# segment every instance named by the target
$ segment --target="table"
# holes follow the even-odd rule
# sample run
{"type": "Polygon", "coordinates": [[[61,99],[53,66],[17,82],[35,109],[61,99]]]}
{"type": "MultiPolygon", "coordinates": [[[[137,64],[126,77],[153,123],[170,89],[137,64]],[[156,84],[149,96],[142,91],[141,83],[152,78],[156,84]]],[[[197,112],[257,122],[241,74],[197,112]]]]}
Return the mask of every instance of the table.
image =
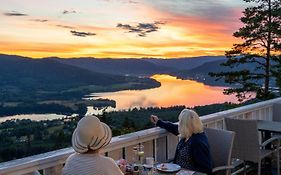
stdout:
{"type": "Polygon", "coordinates": [[[281,122],[268,121],[264,120],[258,120],[258,130],[262,131],[263,132],[275,133],[279,133],[280,135],[281,131],[281,122]]]}
{"type": "MultiPolygon", "coordinates": [[[[264,120],[258,120],[257,125],[258,123],[258,130],[262,132],[262,136],[263,140],[264,141],[271,138],[271,133],[280,134],[281,134],[281,122],[268,121],[264,120]]],[[[270,144],[265,148],[270,149],[271,145],[270,144]]]]}
{"type": "MultiPolygon", "coordinates": [[[[167,173],[159,171],[155,169],[155,172],[154,170],[153,175],[208,175],[200,172],[196,172],[185,169],[182,168],[180,171],[171,173],[167,173]]],[[[126,173],[128,174],[124,174],[127,175],[131,175],[131,173],[126,173]]]]}
{"type": "MultiPolygon", "coordinates": [[[[281,122],[277,122],[264,120],[258,120],[257,125],[258,123],[258,130],[261,131],[262,135],[262,140],[263,142],[271,138],[271,134],[273,133],[277,134],[281,134],[281,122]]],[[[267,149],[271,149],[272,144],[268,144],[265,148],[267,149]]],[[[266,159],[266,163],[267,161],[269,165],[271,168],[271,163],[270,159],[266,159]]]]}
{"type": "Polygon", "coordinates": [[[206,174],[198,172],[194,172],[194,173],[191,171],[185,169],[181,169],[179,172],[175,173],[163,173],[159,171],[158,171],[153,175],[206,175],[206,174]]]}

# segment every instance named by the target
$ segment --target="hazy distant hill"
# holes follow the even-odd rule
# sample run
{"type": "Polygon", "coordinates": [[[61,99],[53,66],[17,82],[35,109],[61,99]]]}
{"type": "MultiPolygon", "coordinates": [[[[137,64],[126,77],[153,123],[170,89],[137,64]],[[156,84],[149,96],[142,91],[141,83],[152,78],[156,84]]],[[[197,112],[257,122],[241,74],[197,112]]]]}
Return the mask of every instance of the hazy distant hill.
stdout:
{"type": "MultiPolygon", "coordinates": [[[[223,56],[208,56],[189,58],[161,59],[154,58],[132,59],[118,59],[74,58],[65,59],[61,58],[57,58],[31,59],[23,57],[14,56],[0,55],[0,71],[1,75],[6,75],[0,78],[2,84],[25,85],[32,87],[49,88],[54,87],[55,89],[73,86],[94,85],[104,85],[102,86],[127,82],[135,82],[139,81],[123,75],[130,75],[137,76],[141,75],[166,74],[174,75],[180,78],[187,79],[192,79],[212,85],[226,85],[223,81],[217,82],[207,74],[210,72],[226,71],[231,69],[219,65],[227,59],[223,56]]],[[[254,67],[251,63],[242,67],[242,68],[254,71],[254,67]]],[[[146,84],[155,83],[147,81],[146,84]]]]}
{"type": "Polygon", "coordinates": [[[226,60],[216,60],[218,61],[208,62],[203,64],[199,66],[189,70],[185,70],[179,71],[176,73],[174,75],[180,78],[185,79],[191,79],[202,82],[206,84],[213,85],[220,85],[224,86],[227,85],[223,82],[225,81],[215,81],[215,79],[209,76],[208,73],[211,72],[226,71],[230,69],[219,65],[225,61],[226,60]]]}
{"type": "MultiPolygon", "coordinates": [[[[148,75],[164,73],[185,77],[189,76],[202,66],[207,63],[212,63],[218,60],[220,61],[226,59],[222,56],[212,57],[182,58],[174,59],[157,59],[153,58],[135,59],[107,59],[85,58],[71,58],[69,59],[55,58],[33,59],[25,57],[10,55],[1,55],[0,56],[0,84],[2,88],[19,89],[17,88],[48,90],[54,90],[67,89],[82,86],[90,85],[109,86],[115,84],[121,84],[130,82],[150,84],[156,84],[149,79],[139,79],[120,75],[148,75]]],[[[202,68],[203,74],[208,74],[208,69],[202,68]]]]}
{"type": "Polygon", "coordinates": [[[82,100],[82,98],[91,93],[96,92],[128,90],[145,89],[150,88],[159,87],[160,83],[155,80],[148,78],[143,78],[108,74],[100,73],[61,63],[53,59],[33,59],[24,57],[9,55],[0,55],[0,117],[5,116],[21,114],[37,114],[54,113],[67,115],[75,113],[83,116],[87,111],[87,106],[93,106],[97,107],[104,106],[114,106],[116,102],[104,99],[103,100],[89,101],[82,100]]]}
{"type": "Polygon", "coordinates": [[[176,72],[180,70],[189,70],[199,66],[205,63],[220,60],[225,60],[225,56],[206,56],[202,57],[186,58],[164,59],[151,58],[135,59],[109,59],[111,58],[106,59],[86,58],[71,58],[69,59],[51,58],[48,59],[53,59],[65,64],[76,66],[82,68],[93,71],[104,73],[124,75],[148,75],[164,73],[168,73],[176,72]]]}
{"type": "Polygon", "coordinates": [[[160,84],[154,80],[147,78],[141,78],[116,75],[99,73],[73,66],[61,63],[52,59],[33,59],[24,57],[9,55],[0,55],[0,101],[11,100],[29,98],[31,99],[36,97],[42,99],[46,97],[47,99],[51,96],[57,98],[60,96],[67,99],[67,95],[76,95],[80,98],[81,94],[85,95],[90,92],[103,91],[110,91],[126,89],[138,89],[156,87],[160,84]]]}
{"type": "Polygon", "coordinates": [[[46,59],[32,59],[16,56],[0,55],[0,86],[17,86],[29,88],[51,89],[54,88],[66,88],[78,86],[91,84],[96,85],[107,85],[119,83],[124,83],[127,77],[108,75],[86,70],[76,67],[60,63],[54,60],[46,59]]]}
{"type": "Polygon", "coordinates": [[[107,59],[85,58],[72,58],[68,59],[50,58],[63,63],[69,65],[75,66],[89,70],[98,72],[103,73],[122,75],[149,75],[163,73],[168,73],[174,71],[174,69],[172,68],[157,65],[151,62],[141,59],[107,59]]]}
{"type": "Polygon", "coordinates": [[[181,58],[167,59],[163,59],[147,58],[143,59],[145,60],[155,64],[155,65],[159,66],[168,67],[180,70],[189,70],[195,68],[204,64],[205,63],[217,61],[221,60],[225,60],[227,58],[224,56],[202,56],[200,57],[181,58]]]}
{"type": "Polygon", "coordinates": [[[239,70],[238,68],[230,69],[229,67],[221,66],[222,63],[226,61],[224,60],[219,60],[217,61],[209,62],[202,64],[202,65],[189,70],[179,71],[176,73],[174,75],[180,78],[187,79],[194,79],[194,80],[202,82],[209,85],[214,85],[219,86],[217,85],[225,86],[229,86],[229,84],[224,83],[224,81],[223,80],[217,81],[215,81],[215,78],[209,76],[208,73],[211,72],[220,72],[227,71],[240,70],[244,69],[249,70],[252,72],[259,72],[262,70],[255,70],[256,65],[253,65],[256,63],[250,63],[239,66],[239,70]]]}

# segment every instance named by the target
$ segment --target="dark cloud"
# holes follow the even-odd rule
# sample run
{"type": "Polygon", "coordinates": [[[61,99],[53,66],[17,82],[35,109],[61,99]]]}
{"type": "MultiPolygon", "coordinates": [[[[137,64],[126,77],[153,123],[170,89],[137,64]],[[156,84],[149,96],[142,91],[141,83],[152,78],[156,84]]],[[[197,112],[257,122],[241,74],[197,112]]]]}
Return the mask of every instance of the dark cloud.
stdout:
{"type": "Polygon", "coordinates": [[[61,13],[65,15],[67,14],[70,14],[77,13],[77,11],[73,10],[65,10],[61,13]]]}
{"type": "Polygon", "coordinates": [[[48,22],[48,20],[44,19],[32,19],[32,21],[44,23],[44,22],[48,22]]]}
{"type": "Polygon", "coordinates": [[[77,36],[82,37],[92,36],[96,35],[96,33],[86,32],[84,32],[72,30],[70,32],[73,36],[77,36]]]}
{"type": "Polygon", "coordinates": [[[115,27],[123,29],[129,32],[130,33],[137,33],[138,36],[143,37],[147,37],[145,36],[149,33],[158,31],[160,29],[160,25],[166,24],[165,23],[160,21],[156,21],[153,23],[139,23],[135,26],[134,26],[127,24],[122,24],[120,23],[115,27]]]}
{"type": "Polygon", "coordinates": [[[12,12],[7,12],[3,14],[6,16],[28,16],[28,14],[22,13],[15,11],[10,11],[12,12]]]}
{"type": "Polygon", "coordinates": [[[57,27],[69,29],[75,29],[75,27],[66,25],[61,25],[60,24],[56,25],[57,27]]]}

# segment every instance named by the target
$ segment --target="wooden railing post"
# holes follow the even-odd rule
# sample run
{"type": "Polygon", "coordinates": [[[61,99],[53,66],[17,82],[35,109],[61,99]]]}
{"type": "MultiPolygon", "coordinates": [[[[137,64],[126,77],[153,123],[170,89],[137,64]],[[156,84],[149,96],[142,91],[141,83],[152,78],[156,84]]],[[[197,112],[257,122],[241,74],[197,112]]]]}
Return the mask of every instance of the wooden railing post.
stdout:
{"type": "Polygon", "coordinates": [[[167,158],[168,160],[172,160],[174,157],[178,141],[179,141],[179,138],[176,136],[172,134],[169,134],[167,137],[167,145],[168,153],[167,158]]]}
{"type": "Polygon", "coordinates": [[[167,136],[156,139],[155,151],[156,153],[156,158],[155,158],[157,162],[165,162],[167,159],[167,155],[168,151],[167,148],[168,150],[167,143],[167,137],[165,137],[167,136]]]}
{"type": "Polygon", "coordinates": [[[44,169],[43,172],[44,175],[61,175],[63,166],[61,163],[61,165],[57,165],[57,166],[44,169]]]}

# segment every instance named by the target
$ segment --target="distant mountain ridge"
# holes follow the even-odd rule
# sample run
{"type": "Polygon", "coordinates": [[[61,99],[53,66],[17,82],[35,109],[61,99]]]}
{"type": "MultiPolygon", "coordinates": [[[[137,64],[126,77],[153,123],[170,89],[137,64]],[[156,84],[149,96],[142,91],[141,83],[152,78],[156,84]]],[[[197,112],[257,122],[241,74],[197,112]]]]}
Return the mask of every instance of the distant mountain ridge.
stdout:
{"type": "Polygon", "coordinates": [[[129,89],[143,89],[157,87],[161,84],[155,80],[148,78],[143,78],[119,75],[115,75],[97,72],[88,70],[75,66],[64,64],[53,59],[33,59],[26,57],[11,55],[2,55],[0,57],[0,107],[1,105],[1,101],[15,101],[22,100],[26,98],[34,100],[39,99],[49,99],[60,98],[65,99],[69,96],[81,98],[85,95],[93,92],[110,91],[129,89]]]}
{"type": "MultiPolygon", "coordinates": [[[[225,56],[208,56],[185,58],[163,59],[153,58],[131,59],[114,59],[110,58],[100,59],[90,57],[74,58],[67,58],[67,59],[55,57],[51,57],[40,59],[31,59],[24,57],[5,55],[0,55],[0,61],[7,60],[14,61],[17,65],[20,60],[28,59],[34,62],[43,63],[52,67],[54,67],[48,64],[56,64],[60,70],[65,69],[65,71],[74,72],[72,80],[70,76],[69,83],[80,76],[80,78],[77,82],[81,81],[91,83],[97,83],[103,80],[108,83],[118,83],[117,80],[122,82],[124,79],[124,74],[127,78],[129,76],[145,76],[147,77],[156,74],[169,74],[184,79],[191,79],[206,83],[204,84],[225,86],[228,85],[221,81],[217,82],[207,74],[210,72],[230,71],[230,68],[221,66],[221,63],[225,62],[226,58],[225,56]],[[91,81],[90,74],[96,74],[91,76],[95,78],[96,82],[88,82],[91,81]],[[76,71],[81,72],[76,74],[76,71]]],[[[243,66],[244,69],[254,70],[252,64],[243,66]]],[[[53,81],[60,77],[53,76],[53,81]]],[[[34,71],[33,74],[38,71],[40,72],[41,68],[40,70],[34,71]]],[[[36,69],[40,68],[36,65],[36,69]]],[[[56,82],[62,81],[61,79],[56,82]]]]}
{"type": "MultiPolygon", "coordinates": [[[[186,78],[195,79],[195,74],[193,73],[200,70],[195,69],[206,64],[226,61],[224,56],[208,56],[185,58],[163,59],[153,58],[131,59],[114,59],[110,58],[100,59],[90,57],[74,58],[65,58],[51,57],[39,59],[33,59],[21,56],[0,54],[0,69],[2,66],[1,74],[4,75],[0,80],[2,80],[2,85],[5,81],[11,83],[12,79],[17,80],[21,79],[21,81],[15,81],[19,86],[23,82],[33,88],[41,84],[40,88],[49,87],[51,83],[54,90],[60,87],[73,86],[78,86],[91,84],[96,85],[117,84],[129,80],[123,77],[128,75],[133,76],[150,76],[156,74],[165,74],[174,75],[180,78],[186,78]],[[11,72],[11,68],[16,71],[11,72]],[[47,84],[44,82],[50,82],[47,84]]],[[[207,69],[205,68],[201,70],[201,74],[209,79],[207,69]]]]}
{"type": "MultiPolygon", "coordinates": [[[[216,78],[208,76],[209,72],[221,72],[234,71],[238,71],[243,69],[248,70],[251,72],[254,72],[259,73],[263,70],[258,69],[257,71],[256,67],[259,66],[255,63],[249,63],[242,65],[238,67],[234,67],[234,69],[231,69],[228,67],[220,65],[226,61],[224,60],[219,60],[211,62],[207,62],[199,66],[189,70],[184,70],[176,72],[174,75],[175,76],[182,79],[192,79],[197,81],[202,82],[205,84],[217,86],[230,86],[230,85],[225,83],[223,79],[219,80],[220,81],[215,81],[216,78]]],[[[275,87],[275,81],[272,77],[270,84],[275,87]]],[[[264,80],[259,80],[259,82],[262,86],[263,81],[264,80]]]]}
{"type": "Polygon", "coordinates": [[[173,71],[177,71],[172,68],[168,67],[160,66],[145,60],[141,59],[113,59],[107,58],[107,59],[85,58],[71,58],[67,59],[55,58],[46,58],[48,59],[52,59],[64,64],[70,65],[85,69],[102,73],[112,74],[119,75],[149,75],[163,73],[168,73],[173,71]]]}
{"type": "Polygon", "coordinates": [[[151,58],[133,59],[110,59],[112,58],[99,59],[88,57],[90,58],[70,58],[66,59],[58,58],[46,58],[49,59],[53,59],[62,63],[82,68],[93,71],[104,73],[123,75],[138,75],[136,76],[143,75],[164,74],[168,74],[176,72],[183,70],[189,70],[202,65],[205,63],[220,60],[225,60],[225,56],[206,56],[202,57],[186,58],[164,59],[151,58]]]}
{"type": "Polygon", "coordinates": [[[20,86],[24,84],[28,87],[40,88],[45,89],[43,88],[50,86],[47,84],[54,84],[51,86],[56,86],[56,88],[61,85],[68,88],[68,85],[73,86],[93,84],[98,85],[104,85],[116,83],[121,83],[126,78],[121,76],[108,75],[86,70],[81,68],[60,63],[54,60],[48,59],[33,59],[25,57],[18,56],[0,55],[0,75],[1,73],[0,82],[1,85],[5,84],[8,85],[20,86]],[[27,82],[31,83],[28,86],[27,82]]]}
{"type": "Polygon", "coordinates": [[[189,70],[197,67],[209,62],[219,61],[224,60],[222,61],[226,60],[226,57],[224,56],[202,56],[198,57],[182,58],[164,59],[146,58],[143,59],[159,66],[160,66],[173,68],[179,70],[189,70]]]}

